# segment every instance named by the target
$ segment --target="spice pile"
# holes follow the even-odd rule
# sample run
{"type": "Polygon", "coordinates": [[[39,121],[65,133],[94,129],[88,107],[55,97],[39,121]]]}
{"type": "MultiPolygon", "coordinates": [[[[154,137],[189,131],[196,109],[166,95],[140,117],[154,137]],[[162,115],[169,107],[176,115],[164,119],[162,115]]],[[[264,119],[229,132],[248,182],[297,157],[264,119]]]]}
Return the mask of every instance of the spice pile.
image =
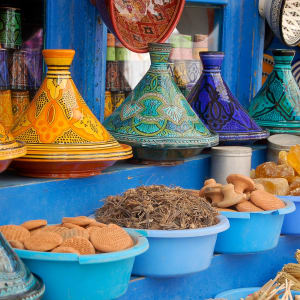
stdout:
{"type": "Polygon", "coordinates": [[[252,170],[252,177],[256,183],[262,184],[264,186],[265,190],[273,194],[285,196],[284,195],[300,196],[300,145],[296,145],[291,147],[289,152],[283,151],[279,151],[278,164],[274,162],[266,162],[258,166],[256,170],[252,170]]]}
{"type": "Polygon", "coordinates": [[[66,217],[62,219],[62,225],[53,225],[47,226],[47,220],[34,220],[28,221],[20,225],[6,225],[0,226],[0,231],[9,242],[13,248],[30,250],[34,251],[64,253],[74,253],[80,255],[85,255],[99,253],[114,252],[124,250],[133,246],[134,242],[128,233],[122,228],[114,224],[105,225],[85,216],[77,217],[66,217]]]}
{"type": "Polygon", "coordinates": [[[105,223],[114,223],[123,227],[141,229],[167,230],[193,229],[211,226],[217,224],[219,221],[217,217],[218,213],[205,199],[194,194],[187,190],[177,187],[173,188],[162,185],[153,185],[151,186],[142,186],[128,190],[121,195],[107,197],[104,201],[104,205],[96,211],[95,216],[97,221],[105,223]]]}
{"type": "Polygon", "coordinates": [[[226,179],[227,185],[218,184],[214,179],[209,179],[205,181],[204,186],[199,192],[199,196],[204,196],[210,203],[221,211],[255,212],[280,209],[285,207],[285,203],[274,195],[265,191],[263,186],[261,184],[257,184],[249,177],[238,174],[231,174],[226,179]]]}

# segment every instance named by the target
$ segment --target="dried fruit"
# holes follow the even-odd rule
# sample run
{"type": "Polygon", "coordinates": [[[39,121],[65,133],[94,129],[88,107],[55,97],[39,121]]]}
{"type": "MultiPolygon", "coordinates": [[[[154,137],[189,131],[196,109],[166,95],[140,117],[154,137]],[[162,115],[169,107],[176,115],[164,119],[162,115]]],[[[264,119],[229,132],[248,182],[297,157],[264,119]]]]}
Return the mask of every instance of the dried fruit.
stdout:
{"type": "Polygon", "coordinates": [[[294,168],[289,165],[284,164],[280,165],[278,165],[274,162],[265,162],[257,167],[255,172],[256,178],[287,178],[295,175],[294,168]]]}

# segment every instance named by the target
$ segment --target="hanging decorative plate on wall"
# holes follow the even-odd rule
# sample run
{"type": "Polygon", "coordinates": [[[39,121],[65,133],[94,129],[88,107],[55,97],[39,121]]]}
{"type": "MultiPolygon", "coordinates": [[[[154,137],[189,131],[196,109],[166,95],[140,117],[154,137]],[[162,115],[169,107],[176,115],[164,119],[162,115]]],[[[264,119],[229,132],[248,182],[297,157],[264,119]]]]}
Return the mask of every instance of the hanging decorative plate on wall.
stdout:
{"type": "Polygon", "coordinates": [[[148,52],[148,43],[156,42],[159,43],[164,42],[170,35],[180,19],[184,6],[186,0],[129,0],[125,1],[121,0],[97,0],[96,5],[104,22],[108,27],[111,32],[115,34],[124,46],[132,51],[141,53],[148,52]]]}

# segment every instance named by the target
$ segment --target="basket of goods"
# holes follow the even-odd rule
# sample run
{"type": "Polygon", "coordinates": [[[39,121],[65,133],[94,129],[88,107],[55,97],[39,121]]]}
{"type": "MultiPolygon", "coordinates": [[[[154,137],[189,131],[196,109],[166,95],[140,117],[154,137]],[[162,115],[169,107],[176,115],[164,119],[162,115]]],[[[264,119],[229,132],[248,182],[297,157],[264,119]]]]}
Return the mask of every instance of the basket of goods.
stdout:
{"type": "Polygon", "coordinates": [[[114,224],[105,225],[85,216],[62,218],[62,224],[56,225],[47,225],[47,220],[31,220],[20,225],[6,225],[0,226],[0,231],[6,238],[30,270],[41,277],[45,284],[46,290],[43,300],[64,299],[115,299],[126,292],[130,278],[135,257],[148,249],[148,243],[146,238],[133,230],[125,230],[114,224]]]}
{"type": "Polygon", "coordinates": [[[294,145],[296,146],[291,146],[289,151],[280,151],[278,157],[278,163],[272,162],[266,162],[260,165],[254,170],[252,172],[252,177],[255,183],[263,185],[266,191],[279,196],[284,201],[288,200],[293,202],[297,208],[293,213],[286,216],[283,224],[281,233],[286,234],[300,234],[300,145],[294,145]]]}
{"type": "Polygon", "coordinates": [[[225,216],[230,220],[230,229],[224,232],[219,235],[216,244],[215,251],[219,253],[237,254],[244,253],[253,253],[268,250],[277,246],[284,218],[285,215],[294,211],[295,207],[294,203],[288,200],[283,201],[274,195],[266,191],[261,184],[257,184],[249,177],[238,174],[230,174],[226,179],[228,184],[224,185],[216,183],[214,179],[209,179],[205,181],[204,186],[199,192],[200,196],[204,196],[215,207],[225,216]]]}
{"type": "Polygon", "coordinates": [[[128,190],[121,195],[107,197],[104,201],[104,205],[96,211],[96,221],[104,223],[115,223],[122,227],[138,229],[147,236],[149,243],[149,251],[136,258],[132,274],[151,277],[176,277],[198,272],[205,269],[210,265],[214,250],[217,234],[229,228],[229,223],[226,217],[219,215],[218,211],[212,207],[210,203],[191,190],[187,190],[177,187],[169,187],[161,185],[154,185],[150,186],[142,186],[128,190]]]}
{"type": "Polygon", "coordinates": [[[285,265],[280,272],[276,275],[275,279],[268,281],[262,288],[256,287],[235,289],[223,292],[217,295],[214,299],[241,300],[279,300],[277,299],[286,300],[300,300],[300,251],[298,249],[296,255],[297,263],[290,263],[285,265]]]}

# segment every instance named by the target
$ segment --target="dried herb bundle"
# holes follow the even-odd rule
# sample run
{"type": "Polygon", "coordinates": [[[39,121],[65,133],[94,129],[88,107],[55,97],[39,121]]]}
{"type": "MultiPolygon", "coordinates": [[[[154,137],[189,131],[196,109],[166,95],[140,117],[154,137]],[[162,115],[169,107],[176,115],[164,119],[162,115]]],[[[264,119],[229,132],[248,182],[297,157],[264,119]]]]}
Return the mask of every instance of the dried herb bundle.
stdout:
{"type": "Polygon", "coordinates": [[[178,187],[173,188],[161,185],[153,185],[151,186],[141,186],[137,188],[128,190],[121,195],[107,197],[104,201],[104,206],[98,209],[95,214],[97,221],[104,223],[114,223],[123,227],[141,229],[157,229],[168,230],[191,229],[200,228],[214,225],[218,223],[217,217],[218,213],[205,199],[190,193],[188,191],[178,187]]]}

